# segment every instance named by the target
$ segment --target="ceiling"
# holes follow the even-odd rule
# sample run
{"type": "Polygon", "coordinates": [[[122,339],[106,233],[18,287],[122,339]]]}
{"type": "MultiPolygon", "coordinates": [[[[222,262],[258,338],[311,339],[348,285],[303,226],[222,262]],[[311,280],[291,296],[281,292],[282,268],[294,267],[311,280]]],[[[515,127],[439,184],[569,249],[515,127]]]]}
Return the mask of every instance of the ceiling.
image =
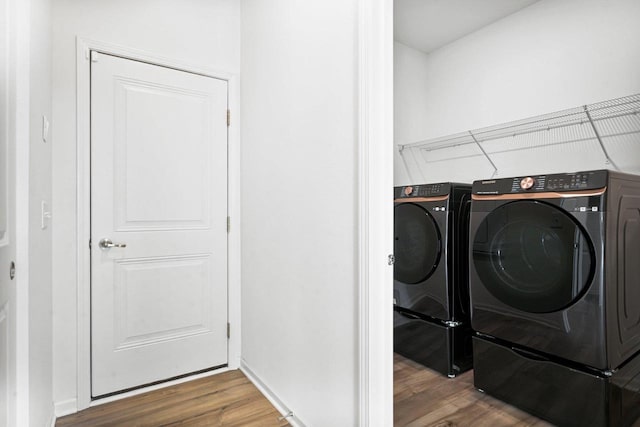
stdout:
{"type": "Polygon", "coordinates": [[[534,3],[539,0],[394,0],[394,40],[419,50],[425,53],[429,53],[443,46],[478,30],[534,3]]]}

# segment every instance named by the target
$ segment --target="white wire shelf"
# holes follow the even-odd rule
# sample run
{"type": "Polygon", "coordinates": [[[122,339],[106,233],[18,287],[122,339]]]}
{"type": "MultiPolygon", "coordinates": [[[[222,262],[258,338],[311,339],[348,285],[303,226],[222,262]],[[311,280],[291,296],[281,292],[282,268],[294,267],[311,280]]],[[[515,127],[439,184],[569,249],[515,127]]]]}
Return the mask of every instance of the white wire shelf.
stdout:
{"type": "MultiPolygon", "coordinates": [[[[408,175],[415,182],[428,182],[431,171],[438,169],[438,164],[446,164],[450,169],[453,161],[461,168],[477,165],[475,169],[485,171],[494,177],[509,169],[514,162],[515,152],[527,152],[528,157],[516,156],[533,163],[537,160],[546,164],[552,155],[563,159],[565,166],[559,161],[556,168],[573,167],[577,170],[602,167],[630,172],[640,172],[640,93],[629,96],[574,108],[452,135],[405,144],[399,144],[398,148],[408,175]],[[481,159],[482,168],[477,166],[481,159]]],[[[563,171],[543,170],[547,173],[563,171]]]]}

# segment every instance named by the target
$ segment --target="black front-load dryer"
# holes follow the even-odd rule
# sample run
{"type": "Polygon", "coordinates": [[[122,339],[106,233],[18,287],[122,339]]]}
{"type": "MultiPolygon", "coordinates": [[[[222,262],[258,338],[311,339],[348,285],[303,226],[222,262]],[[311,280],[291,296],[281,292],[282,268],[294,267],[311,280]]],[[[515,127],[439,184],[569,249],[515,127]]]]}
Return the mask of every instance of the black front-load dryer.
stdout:
{"type": "Polygon", "coordinates": [[[468,219],[470,204],[471,186],[467,184],[447,183],[395,187],[394,197],[394,309],[394,348],[396,352],[447,375],[453,376],[471,367],[471,333],[469,324],[470,314],[468,292],[468,219]]]}
{"type": "Polygon", "coordinates": [[[610,373],[640,350],[640,177],[603,170],[594,171],[474,181],[470,222],[470,285],[473,329],[481,334],[501,340],[521,349],[610,373]]]}

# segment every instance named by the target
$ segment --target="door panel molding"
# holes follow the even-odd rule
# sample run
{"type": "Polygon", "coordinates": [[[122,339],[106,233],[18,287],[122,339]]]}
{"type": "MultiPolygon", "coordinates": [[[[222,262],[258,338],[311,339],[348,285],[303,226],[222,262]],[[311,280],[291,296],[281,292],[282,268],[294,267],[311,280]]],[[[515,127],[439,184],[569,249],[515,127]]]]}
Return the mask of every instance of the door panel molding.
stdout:
{"type": "MultiPolygon", "coordinates": [[[[168,164],[160,164],[153,168],[141,179],[140,174],[130,173],[142,167],[140,161],[145,161],[151,151],[167,149],[167,137],[155,139],[146,145],[142,139],[136,138],[136,132],[140,129],[129,129],[133,125],[119,128],[114,147],[115,165],[114,182],[115,196],[114,201],[115,231],[149,231],[205,230],[211,226],[211,208],[208,195],[212,193],[210,171],[213,166],[210,156],[211,145],[204,147],[208,155],[199,157],[200,164],[184,164],[175,158],[168,164]],[[162,211],[166,217],[169,206],[162,200],[139,202],[142,198],[134,192],[136,184],[144,184],[143,187],[152,186],[163,186],[168,198],[181,202],[170,205],[174,210],[169,218],[162,219],[154,218],[154,214],[162,211]],[[187,178],[191,189],[198,180],[200,198],[185,198],[179,177],[187,178]],[[128,144],[132,138],[134,143],[128,144]]],[[[200,108],[208,111],[211,116],[215,100],[206,92],[177,88],[172,86],[140,81],[119,76],[115,78],[116,87],[114,100],[118,123],[130,123],[125,116],[135,110],[136,104],[149,103],[159,104],[168,97],[171,102],[181,101],[180,122],[187,126],[196,127],[203,118],[191,113],[200,108]]],[[[182,146],[179,154],[202,147],[182,146]]],[[[163,134],[162,127],[163,123],[159,123],[155,134],[163,134]]]]}
{"type": "Polygon", "coordinates": [[[206,276],[211,281],[211,256],[207,254],[189,256],[141,258],[115,262],[114,271],[115,278],[114,291],[115,300],[114,307],[116,311],[114,328],[115,350],[121,350],[168,341],[190,336],[209,333],[213,328],[213,316],[205,316],[213,308],[214,296],[206,287],[199,289],[198,298],[184,299],[190,295],[182,291],[189,286],[189,282],[181,282],[179,289],[164,289],[166,302],[174,306],[181,303],[191,306],[190,319],[173,319],[158,313],[159,328],[148,328],[152,322],[145,321],[146,330],[142,330],[140,323],[131,318],[129,311],[131,307],[144,303],[143,298],[149,292],[157,292],[162,284],[160,279],[152,284],[154,289],[139,289],[141,286],[127,286],[132,276],[158,272],[158,276],[175,280],[191,274],[206,276]]]}
{"type": "MultiPolygon", "coordinates": [[[[74,410],[78,411],[92,406],[91,393],[91,376],[90,281],[90,254],[89,250],[90,230],[90,70],[91,51],[93,51],[227,81],[228,87],[228,105],[230,110],[235,111],[234,118],[227,130],[228,151],[228,200],[227,205],[228,213],[231,218],[240,218],[240,192],[239,101],[238,74],[183,62],[138,49],[128,47],[83,37],[76,37],[76,152],[77,156],[76,183],[76,241],[77,255],[76,278],[77,308],[77,397],[74,410]]],[[[234,369],[240,367],[240,221],[234,221],[228,236],[228,316],[234,332],[228,342],[228,369],[234,369]]],[[[115,400],[144,392],[148,390],[171,385],[174,381],[163,385],[150,387],[127,393],[107,399],[115,400]]],[[[71,402],[64,402],[65,413],[69,412],[71,402]]],[[[224,368],[216,372],[224,372],[224,368]]]]}

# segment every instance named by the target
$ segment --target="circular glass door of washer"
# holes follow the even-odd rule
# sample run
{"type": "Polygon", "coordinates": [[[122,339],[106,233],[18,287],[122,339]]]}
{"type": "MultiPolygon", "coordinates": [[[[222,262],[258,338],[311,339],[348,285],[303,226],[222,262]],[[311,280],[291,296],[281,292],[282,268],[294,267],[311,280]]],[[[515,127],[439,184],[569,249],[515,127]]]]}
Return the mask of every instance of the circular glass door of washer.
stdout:
{"type": "Polygon", "coordinates": [[[416,284],[427,280],[434,272],[439,262],[441,250],[441,238],[438,227],[430,213],[420,206],[412,203],[403,203],[395,206],[394,213],[394,253],[395,257],[394,272],[394,279],[406,284],[416,284]]]}

